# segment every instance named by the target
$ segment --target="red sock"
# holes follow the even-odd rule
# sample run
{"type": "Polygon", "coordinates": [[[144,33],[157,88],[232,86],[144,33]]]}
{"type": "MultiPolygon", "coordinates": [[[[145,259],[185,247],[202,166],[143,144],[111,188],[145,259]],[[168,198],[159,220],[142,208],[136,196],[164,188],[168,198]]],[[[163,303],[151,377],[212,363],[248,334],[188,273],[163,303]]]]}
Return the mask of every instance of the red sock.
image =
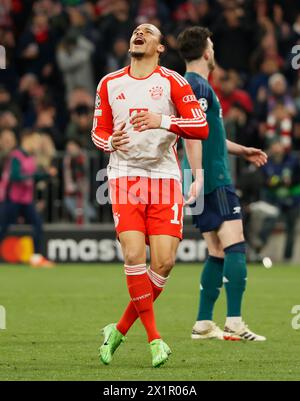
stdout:
{"type": "Polygon", "coordinates": [[[152,287],[149,279],[147,273],[146,266],[125,266],[125,270],[127,281],[128,290],[137,313],[141,320],[147,333],[149,342],[161,338],[156,327],[153,305],[153,296],[152,287]]]}
{"type": "MultiPolygon", "coordinates": [[[[122,333],[124,335],[126,335],[129,330],[139,316],[136,309],[134,304],[133,301],[130,301],[123,315],[117,325],[117,327],[118,331],[122,333]]],[[[151,280],[152,273],[151,275],[151,269],[148,270],[149,279],[150,285],[151,283],[153,298],[153,302],[159,297],[163,290],[167,280],[168,279],[160,277],[165,281],[162,283],[158,284],[163,286],[159,287],[157,282],[155,285],[153,281],[153,277],[151,280]]]]}

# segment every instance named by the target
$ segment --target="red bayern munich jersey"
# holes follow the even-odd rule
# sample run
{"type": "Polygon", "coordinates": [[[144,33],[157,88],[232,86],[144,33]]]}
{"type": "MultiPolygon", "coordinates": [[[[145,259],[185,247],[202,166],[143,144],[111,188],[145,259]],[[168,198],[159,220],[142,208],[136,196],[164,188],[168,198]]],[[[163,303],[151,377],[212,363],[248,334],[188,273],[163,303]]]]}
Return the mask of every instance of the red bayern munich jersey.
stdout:
{"type": "Polygon", "coordinates": [[[92,133],[92,139],[96,147],[111,154],[108,169],[108,179],[128,176],[138,176],[156,178],[167,178],[181,180],[181,174],[177,156],[177,143],[179,136],[192,139],[206,139],[208,135],[208,127],[205,116],[188,82],[180,74],[159,65],[149,76],[141,79],[135,78],[130,75],[130,67],[126,67],[116,72],[107,75],[100,81],[97,90],[94,119],[92,133]],[[141,132],[134,129],[130,122],[130,117],[134,114],[142,111],[148,111],[162,115],[162,128],[148,130],[141,132]],[[111,145],[111,134],[119,128],[126,121],[125,130],[129,136],[128,153],[120,151],[114,151],[111,145]]]}

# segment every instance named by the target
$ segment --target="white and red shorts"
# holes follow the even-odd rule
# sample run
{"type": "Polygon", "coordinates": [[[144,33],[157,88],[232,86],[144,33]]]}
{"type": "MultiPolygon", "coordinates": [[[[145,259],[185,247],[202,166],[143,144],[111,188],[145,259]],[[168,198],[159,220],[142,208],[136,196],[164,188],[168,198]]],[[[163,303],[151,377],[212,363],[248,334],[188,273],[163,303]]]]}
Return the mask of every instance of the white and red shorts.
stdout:
{"type": "Polygon", "coordinates": [[[153,179],[145,177],[122,177],[109,180],[110,195],[112,204],[113,214],[117,234],[127,231],[139,231],[145,234],[147,241],[150,235],[167,235],[176,237],[182,240],[183,218],[183,197],[180,183],[176,180],[172,179],[153,179]]]}

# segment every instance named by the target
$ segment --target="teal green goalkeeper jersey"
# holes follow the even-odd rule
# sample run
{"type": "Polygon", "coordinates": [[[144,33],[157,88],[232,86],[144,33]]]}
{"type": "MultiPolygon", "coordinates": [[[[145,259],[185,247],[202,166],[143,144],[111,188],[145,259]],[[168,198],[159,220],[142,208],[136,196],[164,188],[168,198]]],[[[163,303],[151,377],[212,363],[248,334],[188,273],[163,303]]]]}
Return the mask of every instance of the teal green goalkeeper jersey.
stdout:
{"type": "MultiPolygon", "coordinates": [[[[209,135],[208,139],[202,142],[203,149],[202,162],[202,167],[204,171],[204,193],[208,194],[215,190],[218,187],[232,184],[231,176],[229,166],[228,154],[226,142],[226,134],[223,121],[221,105],[214,91],[207,80],[196,73],[186,73],[185,77],[193,89],[194,93],[207,117],[209,128],[209,135]]],[[[190,169],[189,163],[185,151],[182,163],[182,169],[190,169]]]]}

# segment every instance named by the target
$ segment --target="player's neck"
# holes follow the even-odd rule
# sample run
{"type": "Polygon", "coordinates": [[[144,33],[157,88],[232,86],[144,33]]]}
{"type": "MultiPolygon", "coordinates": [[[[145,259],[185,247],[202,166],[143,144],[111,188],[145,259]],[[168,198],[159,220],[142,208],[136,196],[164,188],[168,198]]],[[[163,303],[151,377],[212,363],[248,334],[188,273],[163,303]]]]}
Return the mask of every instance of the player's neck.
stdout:
{"type": "Polygon", "coordinates": [[[144,78],[150,75],[157,68],[158,64],[157,59],[153,60],[145,59],[147,58],[139,59],[132,58],[130,68],[130,75],[135,78],[144,78]]]}
{"type": "Polygon", "coordinates": [[[209,68],[205,60],[200,59],[202,60],[196,60],[191,62],[187,64],[187,68],[186,72],[191,72],[199,74],[202,77],[207,80],[209,80],[208,79],[210,72],[209,68]]]}

